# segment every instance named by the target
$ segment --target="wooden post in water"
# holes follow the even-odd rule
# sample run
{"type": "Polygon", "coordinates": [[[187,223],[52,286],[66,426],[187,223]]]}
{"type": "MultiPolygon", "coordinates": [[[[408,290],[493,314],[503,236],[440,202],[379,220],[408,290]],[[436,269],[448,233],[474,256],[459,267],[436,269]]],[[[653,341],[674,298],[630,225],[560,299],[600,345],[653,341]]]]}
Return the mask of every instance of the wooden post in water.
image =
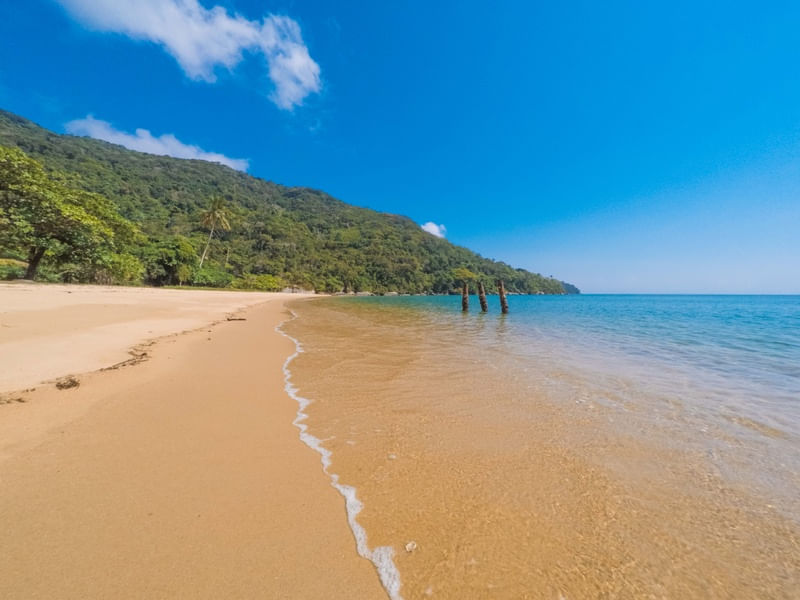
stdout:
{"type": "Polygon", "coordinates": [[[485,288],[482,282],[478,281],[478,290],[479,298],[481,309],[481,311],[485,313],[488,312],[488,304],[487,302],[485,288]]]}
{"type": "Polygon", "coordinates": [[[502,314],[508,314],[508,305],[505,292],[504,285],[502,280],[498,280],[497,284],[501,307],[502,314]]]}
{"type": "Polygon", "coordinates": [[[462,312],[467,312],[469,309],[469,290],[467,281],[464,281],[462,288],[462,312]]]}

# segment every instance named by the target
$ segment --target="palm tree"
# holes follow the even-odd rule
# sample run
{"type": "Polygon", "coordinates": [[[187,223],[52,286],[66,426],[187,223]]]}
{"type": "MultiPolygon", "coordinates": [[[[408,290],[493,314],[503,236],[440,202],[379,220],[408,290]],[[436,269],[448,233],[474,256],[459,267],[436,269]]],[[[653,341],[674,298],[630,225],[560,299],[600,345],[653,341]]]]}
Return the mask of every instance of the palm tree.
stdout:
{"type": "Polygon", "coordinates": [[[231,228],[228,218],[229,212],[223,197],[219,196],[212,196],[208,209],[202,213],[201,217],[203,226],[209,228],[210,233],[199,263],[199,268],[202,268],[203,263],[207,255],[208,249],[216,227],[228,232],[231,228]]]}

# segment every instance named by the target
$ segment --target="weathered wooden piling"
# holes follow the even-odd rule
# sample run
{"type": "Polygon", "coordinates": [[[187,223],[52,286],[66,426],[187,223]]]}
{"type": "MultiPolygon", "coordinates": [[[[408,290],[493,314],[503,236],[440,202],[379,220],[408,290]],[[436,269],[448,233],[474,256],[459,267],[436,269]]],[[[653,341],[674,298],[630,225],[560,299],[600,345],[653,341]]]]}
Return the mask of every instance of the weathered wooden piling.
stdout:
{"type": "Polygon", "coordinates": [[[467,312],[469,309],[469,292],[468,283],[464,280],[462,288],[462,312],[467,312]]]}
{"type": "Polygon", "coordinates": [[[501,310],[502,314],[508,314],[508,305],[505,292],[503,280],[498,280],[497,283],[498,291],[500,300],[501,310]]]}
{"type": "Polygon", "coordinates": [[[479,300],[481,308],[481,312],[488,313],[488,304],[487,302],[485,288],[482,282],[478,281],[478,290],[479,300]]]}

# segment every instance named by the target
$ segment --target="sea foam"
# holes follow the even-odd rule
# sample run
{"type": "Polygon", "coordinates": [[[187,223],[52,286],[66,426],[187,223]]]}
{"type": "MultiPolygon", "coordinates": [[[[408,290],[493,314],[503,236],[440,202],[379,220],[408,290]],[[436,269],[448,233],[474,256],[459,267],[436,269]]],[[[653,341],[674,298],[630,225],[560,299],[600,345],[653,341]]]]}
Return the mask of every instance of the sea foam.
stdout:
{"type": "Polygon", "coordinates": [[[295,352],[285,360],[283,367],[285,389],[288,395],[298,403],[298,410],[293,423],[300,431],[299,438],[309,447],[320,454],[323,471],[329,476],[332,485],[344,497],[348,522],[356,541],[358,554],[372,562],[378,573],[381,583],[392,600],[403,600],[400,594],[401,583],[399,572],[393,561],[394,551],[391,546],[382,546],[370,549],[367,543],[367,535],[365,529],[357,522],[357,516],[364,506],[357,497],[356,488],[339,483],[339,475],[330,471],[332,453],[322,445],[323,441],[307,432],[308,427],[304,422],[309,417],[304,411],[312,401],[299,395],[297,389],[291,382],[290,363],[304,350],[298,340],[283,331],[282,327],[287,322],[297,318],[296,312],[290,311],[292,317],[275,327],[276,331],[293,342],[295,346],[295,352]]]}

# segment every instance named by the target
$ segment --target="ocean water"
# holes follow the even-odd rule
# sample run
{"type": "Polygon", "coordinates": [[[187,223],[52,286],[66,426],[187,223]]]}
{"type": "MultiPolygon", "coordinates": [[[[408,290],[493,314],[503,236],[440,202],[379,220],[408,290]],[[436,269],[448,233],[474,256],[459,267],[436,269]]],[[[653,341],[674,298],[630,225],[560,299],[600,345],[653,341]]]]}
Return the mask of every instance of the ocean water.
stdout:
{"type": "Polygon", "coordinates": [[[490,313],[481,314],[474,296],[471,313],[461,314],[459,297],[340,298],[295,303],[298,318],[283,327],[304,347],[287,370],[293,390],[311,403],[303,408],[307,430],[326,452],[327,469],[358,498],[360,542],[394,557],[392,597],[579,598],[616,597],[793,598],[800,589],[800,296],[581,296],[511,296],[509,316],[500,315],[496,297],[490,297],[490,313]]]}

